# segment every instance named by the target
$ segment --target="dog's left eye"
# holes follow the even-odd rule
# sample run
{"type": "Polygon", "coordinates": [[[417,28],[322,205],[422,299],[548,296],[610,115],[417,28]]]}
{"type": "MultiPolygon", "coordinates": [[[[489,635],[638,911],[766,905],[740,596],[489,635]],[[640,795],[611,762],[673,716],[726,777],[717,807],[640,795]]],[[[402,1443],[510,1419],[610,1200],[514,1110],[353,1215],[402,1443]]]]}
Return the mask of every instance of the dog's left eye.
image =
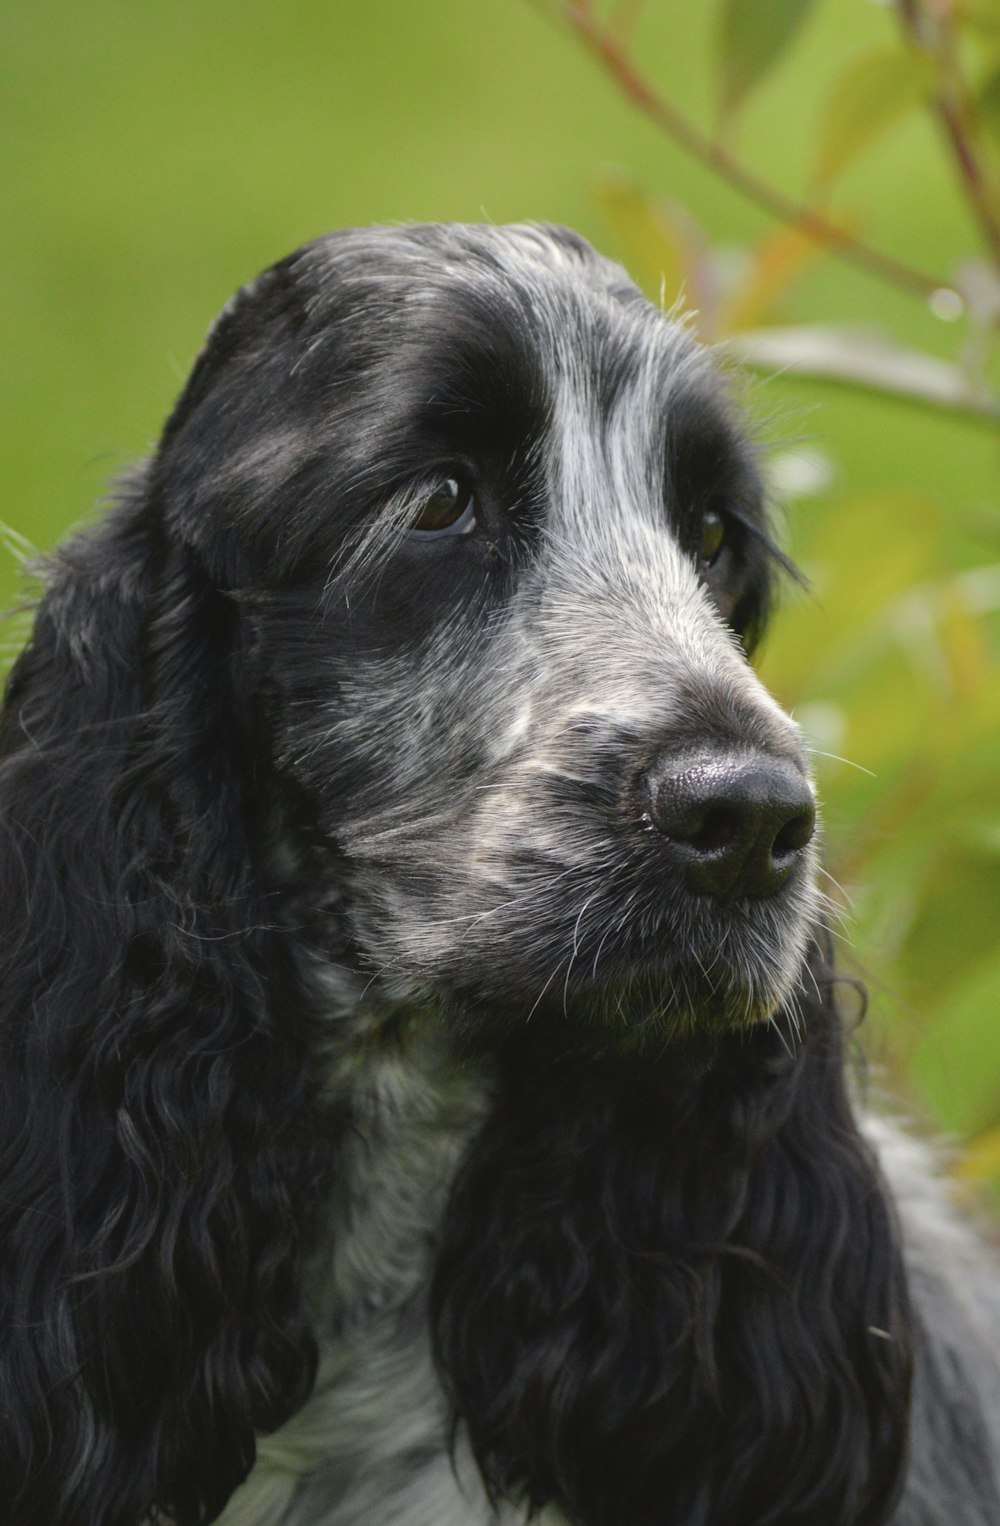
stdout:
{"type": "Polygon", "coordinates": [[[705,567],[711,567],[716,561],[721,553],[727,537],[727,526],[724,516],[715,510],[708,510],[702,515],[700,538],[698,553],[701,564],[705,567]]]}
{"type": "Polygon", "coordinates": [[[466,534],[472,531],[476,524],[476,498],[470,482],[458,477],[447,477],[422,501],[418,517],[412,522],[411,531],[419,535],[466,534]]]}

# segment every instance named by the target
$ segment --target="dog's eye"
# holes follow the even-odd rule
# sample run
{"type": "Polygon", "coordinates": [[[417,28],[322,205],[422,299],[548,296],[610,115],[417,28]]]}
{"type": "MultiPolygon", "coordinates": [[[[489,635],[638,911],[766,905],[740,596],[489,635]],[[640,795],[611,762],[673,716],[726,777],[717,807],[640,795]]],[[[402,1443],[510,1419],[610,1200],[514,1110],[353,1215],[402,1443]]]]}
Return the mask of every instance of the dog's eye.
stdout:
{"type": "Polygon", "coordinates": [[[715,510],[707,510],[702,517],[698,557],[704,567],[711,567],[719,557],[726,540],[727,528],[725,517],[715,510]]]}
{"type": "Polygon", "coordinates": [[[476,500],[471,484],[457,476],[445,479],[423,500],[418,517],[413,521],[412,530],[419,534],[429,535],[444,534],[465,534],[474,529],[476,522],[476,500]]]}

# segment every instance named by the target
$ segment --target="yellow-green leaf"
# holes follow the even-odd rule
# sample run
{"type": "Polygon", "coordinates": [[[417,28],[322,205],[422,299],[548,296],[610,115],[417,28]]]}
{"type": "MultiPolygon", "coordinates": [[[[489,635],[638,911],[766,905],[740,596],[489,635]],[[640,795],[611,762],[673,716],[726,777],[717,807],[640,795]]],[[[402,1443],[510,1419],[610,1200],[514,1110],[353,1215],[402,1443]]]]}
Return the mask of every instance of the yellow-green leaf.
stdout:
{"type": "Polygon", "coordinates": [[[652,194],[615,171],[608,171],[599,178],[595,187],[596,198],[622,248],[629,270],[654,300],[663,300],[667,308],[680,296],[685,306],[699,311],[707,321],[713,302],[707,241],[691,214],[652,194]]]}
{"type": "MultiPolygon", "coordinates": [[[[840,503],[836,513],[799,515],[799,533],[792,548],[812,582],[812,594],[790,599],[779,616],[774,640],[764,650],[765,679],[789,706],[835,696],[857,702],[861,692],[843,687],[875,669],[885,681],[881,666],[889,657],[898,661],[898,649],[886,629],[886,611],[914,584],[929,578],[940,561],[940,543],[944,532],[939,508],[932,500],[918,493],[884,493],[856,496],[840,503]],[[865,576],[858,577],[858,565],[865,567],[865,576]]],[[[887,695],[872,701],[887,712],[887,695]]]]}
{"type": "Polygon", "coordinates": [[[983,1131],[965,1144],[954,1173],[960,1180],[972,1183],[984,1183],[994,1180],[1000,1181],[1000,1123],[983,1131]]]}
{"type": "Polygon", "coordinates": [[[923,102],[933,90],[935,80],[934,65],[928,56],[914,49],[888,48],[866,54],[854,60],[838,79],[829,98],[820,124],[814,180],[818,189],[825,192],[843,172],[875,139],[904,114],[923,102]]]}
{"type": "Polygon", "coordinates": [[[788,47],[814,4],[813,0],[754,0],[722,0],[719,15],[719,86],[723,113],[731,113],[764,78],[788,47]]]}
{"type": "Polygon", "coordinates": [[[783,298],[787,296],[801,274],[827,254],[827,248],[797,225],[782,226],[767,235],[753,250],[749,268],[726,298],[720,321],[720,329],[723,334],[751,328],[770,321],[783,298]]]}

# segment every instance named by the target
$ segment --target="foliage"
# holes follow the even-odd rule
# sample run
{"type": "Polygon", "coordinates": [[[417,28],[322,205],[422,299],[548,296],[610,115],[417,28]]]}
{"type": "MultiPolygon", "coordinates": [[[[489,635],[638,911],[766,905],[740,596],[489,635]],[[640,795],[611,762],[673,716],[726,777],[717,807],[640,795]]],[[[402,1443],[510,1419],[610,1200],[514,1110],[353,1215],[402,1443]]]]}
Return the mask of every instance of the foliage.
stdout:
{"type": "MultiPolygon", "coordinates": [[[[598,9],[590,0],[570,0],[560,15],[603,65],[626,98],[681,147],[776,219],[763,238],[739,251],[715,248],[691,212],[619,172],[602,176],[597,195],[630,265],[655,297],[681,292],[702,334],[763,373],[804,375],[962,417],[968,427],[996,428],[1000,406],[991,381],[1000,296],[1000,0],[888,0],[885,41],[851,56],[829,79],[808,157],[807,190],[798,200],[750,167],[736,148],[737,133],[776,69],[794,67],[795,44],[819,6],[804,0],[761,6],[758,0],[717,0],[715,66],[718,116],[713,130],[702,128],[657,87],[644,65],[637,6],[598,9]],[[985,249],[982,257],[957,256],[946,280],[894,259],[857,234],[876,216],[830,205],[849,171],[899,122],[915,111],[930,115],[985,249]],[[886,333],[815,321],[790,325],[783,318],[791,294],[811,265],[833,258],[846,260],[924,303],[943,321],[966,317],[964,341],[949,360],[913,350],[886,333]]],[[[812,584],[812,597],[793,599],[762,665],[765,678],[801,723],[812,746],[828,822],[830,893],[842,903],[849,935],[879,974],[870,984],[884,1026],[881,1057],[965,1146],[957,1168],[965,1177],[1000,1183],[1000,566],[973,553],[955,557],[953,511],[913,488],[845,497],[832,492],[830,463],[801,449],[776,452],[771,462],[774,496],[792,507],[794,549],[812,584]],[[802,501],[819,496],[829,510],[802,512],[802,501]]]]}

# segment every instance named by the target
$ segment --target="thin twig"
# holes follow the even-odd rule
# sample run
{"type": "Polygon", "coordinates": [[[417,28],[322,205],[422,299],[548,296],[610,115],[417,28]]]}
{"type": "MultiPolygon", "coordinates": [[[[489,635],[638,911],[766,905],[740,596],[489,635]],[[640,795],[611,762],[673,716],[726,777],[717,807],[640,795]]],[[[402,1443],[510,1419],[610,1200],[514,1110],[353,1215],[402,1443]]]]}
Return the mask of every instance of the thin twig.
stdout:
{"type": "Polygon", "coordinates": [[[623,49],[629,47],[633,39],[638,20],[646,0],[618,0],[609,19],[608,31],[615,36],[623,49]]]}
{"type": "Polygon", "coordinates": [[[694,158],[708,167],[771,217],[799,228],[804,234],[829,249],[832,254],[891,285],[926,299],[949,284],[937,279],[871,247],[808,206],[796,202],[735,159],[724,146],[702,132],[651,84],[626,54],[618,37],[602,24],[589,0],[567,0],[562,13],[569,26],[607,71],[630,101],[694,158]]]}
{"type": "Polygon", "coordinates": [[[923,11],[919,0],[900,0],[899,11],[904,31],[915,45],[938,65],[942,87],[931,103],[958,169],[968,202],[994,263],[1000,267],[1000,224],[991,194],[991,187],[977,151],[976,111],[962,74],[954,39],[953,12],[950,6],[939,7],[932,18],[923,11]]]}

